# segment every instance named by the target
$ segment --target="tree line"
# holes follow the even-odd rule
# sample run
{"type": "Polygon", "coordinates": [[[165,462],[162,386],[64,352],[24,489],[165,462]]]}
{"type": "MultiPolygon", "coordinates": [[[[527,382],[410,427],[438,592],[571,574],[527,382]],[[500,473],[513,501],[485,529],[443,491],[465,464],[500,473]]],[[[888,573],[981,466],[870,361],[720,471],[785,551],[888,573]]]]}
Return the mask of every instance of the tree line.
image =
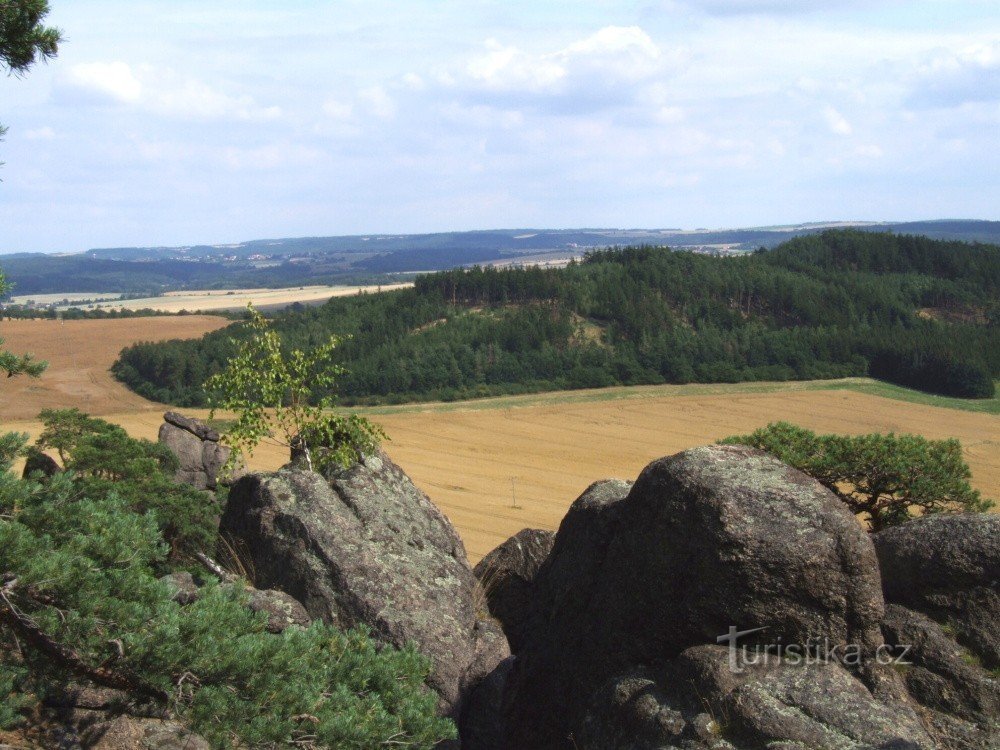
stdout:
{"type": "MultiPolygon", "coordinates": [[[[992,397],[1000,366],[1000,247],[850,230],[835,230],[796,238],[774,249],[734,258],[719,258],[649,246],[592,252],[563,269],[474,267],[420,276],[411,290],[333,299],[319,307],[294,306],[274,316],[274,325],[288,348],[314,347],[334,333],[344,339],[336,355],[348,372],[340,379],[339,394],[344,403],[372,404],[434,399],[444,400],[558,389],[640,384],[810,379],[868,375],[911,387],[961,397],[992,397]]],[[[186,406],[203,406],[208,398],[202,384],[234,354],[240,332],[231,327],[196,340],[137,344],[123,351],[113,370],[118,378],[145,397],[186,406]]]]}

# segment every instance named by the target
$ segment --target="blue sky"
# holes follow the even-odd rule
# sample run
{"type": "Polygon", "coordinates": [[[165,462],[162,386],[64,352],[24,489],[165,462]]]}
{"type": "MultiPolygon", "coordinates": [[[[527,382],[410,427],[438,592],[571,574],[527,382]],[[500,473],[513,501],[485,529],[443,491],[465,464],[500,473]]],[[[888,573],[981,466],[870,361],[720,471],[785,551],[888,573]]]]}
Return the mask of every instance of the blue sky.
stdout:
{"type": "Polygon", "coordinates": [[[81,251],[91,247],[220,243],[265,237],[437,231],[503,227],[729,227],[840,219],[1000,218],[1000,8],[995,0],[687,0],[536,2],[477,0],[305,2],[51,0],[51,19],[68,37],[58,58],[20,78],[0,78],[0,121],[11,128],[0,148],[0,251],[81,251]]]}

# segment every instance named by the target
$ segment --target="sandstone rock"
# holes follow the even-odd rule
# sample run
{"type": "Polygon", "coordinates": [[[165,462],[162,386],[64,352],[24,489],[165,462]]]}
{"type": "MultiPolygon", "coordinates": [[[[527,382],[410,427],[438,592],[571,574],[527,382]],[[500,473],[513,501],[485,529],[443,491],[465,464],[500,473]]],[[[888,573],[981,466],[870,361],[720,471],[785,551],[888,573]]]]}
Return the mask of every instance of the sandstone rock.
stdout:
{"type": "Polygon", "coordinates": [[[553,532],[535,529],[525,529],[506,541],[483,558],[473,571],[482,585],[490,614],[500,622],[513,653],[517,653],[523,644],[535,576],[550,552],[555,536],[553,532]]]}
{"type": "Polygon", "coordinates": [[[506,697],[513,747],[562,747],[570,728],[578,722],[596,688],[637,666],[664,664],[690,646],[711,643],[730,629],[768,628],[757,637],[787,645],[821,639],[830,647],[856,645],[867,670],[882,639],[879,625],[884,613],[878,567],[872,543],[842,503],[819,483],[762,452],[740,446],[716,446],[692,450],[650,463],[623,500],[621,485],[595,485],[576,503],[559,529],[551,554],[536,577],[531,632],[511,674],[506,697]]]}
{"type": "Polygon", "coordinates": [[[886,600],[920,612],[947,624],[954,630],[959,642],[980,659],[987,668],[1000,669],[1000,525],[1000,514],[939,514],[924,517],[884,530],[873,537],[880,563],[886,600]]]}
{"type": "Polygon", "coordinates": [[[390,459],[380,451],[329,482],[317,474],[289,466],[271,474],[250,474],[233,485],[219,531],[250,572],[257,588],[279,588],[301,602],[310,616],[344,628],[366,624],[379,639],[400,647],[411,641],[434,662],[428,683],[439,695],[442,712],[457,717],[466,694],[510,652],[499,634],[478,626],[472,597],[476,583],[460,539],[448,520],[390,459]]]}

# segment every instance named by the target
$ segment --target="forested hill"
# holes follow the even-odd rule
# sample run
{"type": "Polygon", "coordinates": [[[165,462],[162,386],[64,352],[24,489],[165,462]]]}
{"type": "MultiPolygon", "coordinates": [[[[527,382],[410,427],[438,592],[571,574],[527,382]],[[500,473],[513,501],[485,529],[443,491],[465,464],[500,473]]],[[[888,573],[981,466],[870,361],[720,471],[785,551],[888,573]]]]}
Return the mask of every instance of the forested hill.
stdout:
{"type": "MultiPolygon", "coordinates": [[[[805,379],[868,375],[939,393],[971,397],[990,397],[1000,370],[1000,247],[849,230],[837,230],[793,239],[773,250],[724,259],[650,246],[594,252],[562,269],[457,270],[421,276],[413,289],[332,300],[322,307],[289,309],[274,319],[288,346],[315,346],[332,333],[349,337],[338,351],[348,371],[339,390],[345,404],[462,398],[542,390],[633,384],[805,379]]],[[[200,340],[137,345],[124,350],[113,370],[121,380],[146,397],[190,407],[206,403],[201,383],[233,354],[232,337],[240,335],[239,326],[212,333],[200,340]]]]}

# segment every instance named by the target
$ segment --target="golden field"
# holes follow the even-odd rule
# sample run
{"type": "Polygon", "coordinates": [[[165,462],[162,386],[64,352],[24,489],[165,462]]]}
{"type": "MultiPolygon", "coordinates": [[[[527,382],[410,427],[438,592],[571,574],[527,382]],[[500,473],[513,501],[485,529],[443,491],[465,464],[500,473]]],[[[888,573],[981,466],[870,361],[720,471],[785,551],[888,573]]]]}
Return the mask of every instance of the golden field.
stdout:
{"type": "MultiPolygon", "coordinates": [[[[986,496],[1000,499],[1000,416],[945,408],[857,392],[867,381],[856,379],[838,384],[755,384],[724,386],[657,386],[513,397],[476,402],[367,410],[389,435],[388,452],[458,527],[473,563],[512,534],[525,527],[556,528],[570,503],[593,481],[609,477],[633,479],[650,460],[782,419],[819,431],[852,434],[875,431],[913,432],[932,438],[959,437],[973,473],[973,484],[986,496]]],[[[210,318],[158,318],[127,321],[81,321],[74,335],[61,338],[48,373],[35,383],[23,378],[7,381],[0,406],[6,428],[38,433],[27,403],[78,407],[120,424],[134,435],[155,439],[163,406],[143,400],[112,380],[106,371],[127,335],[107,324],[152,325],[189,320],[190,336],[226,322],[210,318]],[[85,389],[69,366],[89,372],[85,389]],[[9,397],[12,385],[24,394],[21,399],[9,397]],[[55,389],[46,382],[64,383],[55,389]]],[[[253,468],[274,469],[285,461],[285,448],[264,444],[250,462],[253,468]]],[[[11,349],[19,352],[16,320],[0,329],[11,349]]],[[[136,331],[134,340],[155,338],[147,331],[136,331]]],[[[175,327],[161,338],[181,336],[175,327]]],[[[184,410],[194,416],[207,416],[203,410],[184,410]]]]}
{"type": "Polygon", "coordinates": [[[267,288],[175,291],[165,293],[159,296],[122,300],[113,295],[83,294],[69,295],[65,294],[25,295],[13,298],[14,303],[24,303],[31,300],[44,304],[57,303],[66,298],[71,301],[71,305],[60,305],[64,307],[73,306],[72,301],[87,298],[110,297],[102,301],[84,305],[89,308],[136,310],[150,309],[174,314],[183,310],[205,312],[241,309],[251,303],[260,308],[276,308],[296,303],[313,303],[324,302],[332,297],[345,296],[410,287],[413,283],[398,283],[378,286],[309,286],[293,288],[267,288]]]}

